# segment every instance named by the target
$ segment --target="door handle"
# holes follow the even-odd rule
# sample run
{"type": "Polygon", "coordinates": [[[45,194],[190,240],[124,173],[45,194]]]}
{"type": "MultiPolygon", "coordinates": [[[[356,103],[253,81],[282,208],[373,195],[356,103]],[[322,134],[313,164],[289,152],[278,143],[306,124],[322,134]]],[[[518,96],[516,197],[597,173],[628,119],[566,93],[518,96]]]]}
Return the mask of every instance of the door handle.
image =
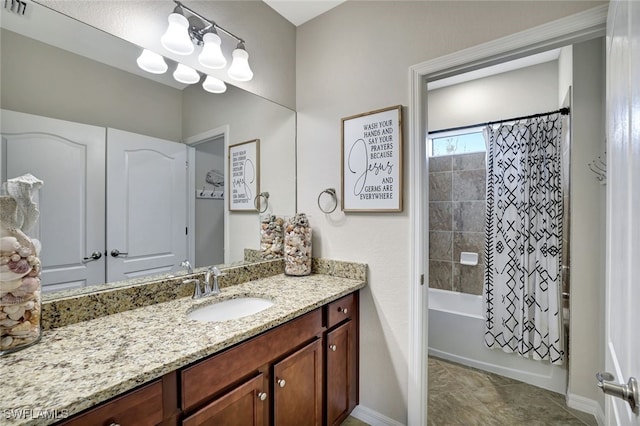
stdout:
{"type": "Polygon", "coordinates": [[[598,381],[598,387],[600,387],[604,393],[623,399],[628,402],[632,410],[637,413],[639,408],[640,400],[640,392],[636,378],[630,377],[627,384],[619,384],[612,382],[610,382],[616,378],[611,373],[605,372],[600,372],[595,375],[598,381]]]}
{"type": "Polygon", "coordinates": [[[83,263],[87,263],[93,261],[99,260],[102,256],[102,253],[98,251],[94,251],[90,256],[86,257],[83,258],[83,263]]]}
{"type": "Polygon", "coordinates": [[[117,249],[113,249],[110,253],[112,257],[125,257],[129,254],[127,253],[121,252],[117,249]]]}

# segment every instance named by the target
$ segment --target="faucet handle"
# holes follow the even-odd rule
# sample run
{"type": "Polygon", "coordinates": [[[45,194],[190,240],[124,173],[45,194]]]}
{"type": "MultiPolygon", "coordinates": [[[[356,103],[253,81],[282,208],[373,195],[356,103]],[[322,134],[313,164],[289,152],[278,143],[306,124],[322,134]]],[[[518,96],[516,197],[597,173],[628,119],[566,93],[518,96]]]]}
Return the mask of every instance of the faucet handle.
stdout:
{"type": "Polygon", "coordinates": [[[222,272],[221,272],[216,265],[209,269],[212,271],[215,277],[223,276],[227,274],[222,272]]]}
{"type": "Polygon", "coordinates": [[[181,262],[180,266],[186,268],[187,268],[189,274],[191,274],[193,273],[193,269],[189,261],[187,260],[185,260],[181,262]]]}
{"type": "Polygon", "coordinates": [[[183,279],[183,284],[187,284],[194,283],[194,292],[192,296],[192,299],[196,299],[200,298],[204,295],[203,294],[201,290],[200,280],[198,279],[185,279],[184,281],[183,279]]]}

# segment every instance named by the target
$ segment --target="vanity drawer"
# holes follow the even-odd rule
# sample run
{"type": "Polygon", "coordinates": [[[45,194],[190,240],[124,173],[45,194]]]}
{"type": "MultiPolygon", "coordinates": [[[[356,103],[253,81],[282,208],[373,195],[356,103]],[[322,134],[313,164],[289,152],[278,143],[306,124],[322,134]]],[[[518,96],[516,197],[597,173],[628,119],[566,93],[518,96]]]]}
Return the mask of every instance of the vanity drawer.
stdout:
{"type": "Polygon", "coordinates": [[[356,305],[356,293],[352,293],[331,303],[326,306],[327,312],[327,328],[330,328],[347,319],[352,318],[355,313],[356,305]]]}
{"type": "Polygon", "coordinates": [[[62,423],[65,426],[84,426],[88,425],[103,426],[107,426],[115,424],[143,426],[150,425],[148,426],[156,425],[162,422],[164,417],[163,406],[163,387],[161,379],[130,392],[111,401],[101,405],[62,423]]]}
{"type": "Polygon", "coordinates": [[[319,308],[289,322],[211,357],[186,368],[181,371],[181,408],[187,412],[198,406],[213,396],[220,393],[248,376],[254,375],[261,367],[286,354],[321,334],[323,330],[321,309],[319,308]]]}

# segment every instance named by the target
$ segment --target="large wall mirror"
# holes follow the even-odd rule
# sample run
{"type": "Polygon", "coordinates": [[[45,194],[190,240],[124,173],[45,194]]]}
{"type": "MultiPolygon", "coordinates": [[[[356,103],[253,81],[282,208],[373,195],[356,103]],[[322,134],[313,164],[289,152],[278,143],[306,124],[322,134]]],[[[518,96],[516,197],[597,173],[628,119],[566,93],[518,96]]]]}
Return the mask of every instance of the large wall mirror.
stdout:
{"type": "MultiPolygon", "coordinates": [[[[185,86],[172,80],[171,73],[175,65],[169,61],[169,72],[159,78],[136,68],[135,60],[141,51],[139,47],[36,3],[29,3],[26,15],[18,15],[7,10],[1,10],[0,50],[2,64],[0,105],[2,109],[126,132],[185,144],[191,147],[188,154],[192,171],[188,192],[219,191],[206,177],[207,172],[214,170],[226,176],[228,146],[251,140],[260,139],[260,189],[270,193],[267,213],[288,216],[296,213],[296,170],[295,165],[296,111],[228,84],[228,89],[223,95],[204,92],[200,84],[185,86]]],[[[245,248],[259,249],[260,221],[259,212],[229,212],[227,200],[209,199],[185,194],[193,241],[188,255],[194,267],[243,261],[245,248]]],[[[43,249],[42,260],[45,266],[47,250],[43,249]]],[[[65,164],[54,164],[53,167],[65,168],[65,164]]],[[[106,254],[111,247],[100,248],[106,254]]],[[[106,185],[110,182],[107,172],[106,185]]],[[[12,161],[4,156],[3,161],[12,161]]]]}

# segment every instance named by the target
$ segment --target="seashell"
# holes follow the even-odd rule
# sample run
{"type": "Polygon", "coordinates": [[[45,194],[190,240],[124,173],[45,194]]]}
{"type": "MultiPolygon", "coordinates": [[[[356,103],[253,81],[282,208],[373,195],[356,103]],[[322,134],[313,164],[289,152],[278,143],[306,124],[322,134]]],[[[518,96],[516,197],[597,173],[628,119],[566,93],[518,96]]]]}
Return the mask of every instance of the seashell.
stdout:
{"type": "MultiPolygon", "coordinates": [[[[11,293],[4,295],[0,300],[0,304],[6,305],[23,303],[25,298],[21,296],[16,296],[11,293]]],[[[29,298],[33,298],[35,296],[31,294],[29,298]]]]}
{"type": "Polygon", "coordinates": [[[7,256],[4,256],[0,257],[0,265],[5,265],[9,263],[10,259],[11,258],[7,256]]]}
{"type": "Polygon", "coordinates": [[[21,289],[17,289],[11,292],[11,294],[17,298],[22,299],[23,299],[28,293],[21,289]]]}
{"type": "Polygon", "coordinates": [[[0,341],[0,349],[5,350],[5,349],[9,349],[12,345],[14,338],[11,336],[4,336],[0,341]]]}
{"type": "Polygon", "coordinates": [[[31,269],[30,267],[28,272],[26,273],[17,273],[11,270],[9,266],[9,264],[5,265],[0,265],[0,281],[9,281],[18,280],[27,274],[31,269]]]}
{"type": "Polygon", "coordinates": [[[19,311],[21,307],[20,305],[6,305],[8,306],[4,306],[2,310],[6,313],[9,314],[13,314],[19,311]]]}
{"type": "Polygon", "coordinates": [[[10,262],[8,263],[14,262],[14,263],[19,261],[21,260],[21,256],[18,254],[16,253],[10,256],[10,262]]]}
{"type": "Polygon", "coordinates": [[[12,328],[11,329],[9,333],[12,335],[20,335],[22,334],[31,332],[34,327],[29,321],[26,321],[19,324],[12,328]]]}
{"type": "Polygon", "coordinates": [[[0,326],[7,327],[13,327],[19,323],[19,321],[14,320],[7,318],[6,319],[0,320],[0,326]]]}
{"type": "Polygon", "coordinates": [[[28,247],[21,247],[18,249],[18,253],[21,257],[26,258],[32,255],[32,250],[28,247]]]}
{"type": "Polygon", "coordinates": [[[10,261],[7,266],[8,265],[12,272],[24,274],[26,275],[30,271],[32,267],[29,264],[26,259],[24,259],[20,258],[19,260],[15,261],[10,261]]]}
{"type": "MultiPolygon", "coordinates": [[[[30,277],[28,276],[24,278],[23,277],[22,284],[19,288],[19,290],[21,290],[27,293],[30,293],[36,290],[40,285],[40,279],[36,277],[30,277]]],[[[15,295],[15,291],[13,294],[15,295]]]]}
{"type": "Polygon", "coordinates": [[[15,279],[17,280],[5,281],[0,281],[0,291],[5,292],[10,292],[22,286],[23,285],[23,281],[19,279],[15,279]]]}
{"type": "Polygon", "coordinates": [[[11,236],[6,236],[8,237],[4,237],[0,238],[0,251],[5,252],[13,252],[17,251],[20,247],[20,244],[16,238],[11,236]]]}
{"type": "Polygon", "coordinates": [[[21,319],[24,315],[26,311],[25,310],[24,306],[19,306],[19,310],[18,311],[13,313],[9,313],[8,316],[11,319],[16,320],[16,321],[21,319]]]}

